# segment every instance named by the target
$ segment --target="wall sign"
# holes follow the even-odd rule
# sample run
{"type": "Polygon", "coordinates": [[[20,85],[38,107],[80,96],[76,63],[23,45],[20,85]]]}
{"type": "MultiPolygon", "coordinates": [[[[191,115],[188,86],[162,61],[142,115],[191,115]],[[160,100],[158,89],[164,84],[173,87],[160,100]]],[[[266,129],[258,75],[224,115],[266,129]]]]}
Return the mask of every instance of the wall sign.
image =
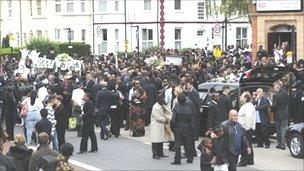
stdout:
{"type": "Polygon", "coordinates": [[[300,11],[304,8],[302,8],[303,4],[302,3],[303,0],[257,0],[256,8],[258,12],[263,12],[280,11],[300,11]]]}

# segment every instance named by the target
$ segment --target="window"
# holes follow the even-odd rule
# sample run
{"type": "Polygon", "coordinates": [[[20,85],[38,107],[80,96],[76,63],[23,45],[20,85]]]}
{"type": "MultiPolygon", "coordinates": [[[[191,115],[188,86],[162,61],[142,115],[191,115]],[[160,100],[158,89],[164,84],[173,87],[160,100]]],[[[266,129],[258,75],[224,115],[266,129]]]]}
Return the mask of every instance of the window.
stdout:
{"type": "Polygon", "coordinates": [[[55,40],[60,40],[60,29],[55,29],[55,40]]]}
{"type": "Polygon", "coordinates": [[[42,36],[42,31],[40,30],[35,31],[37,32],[37,36],[40,37],[42,36]]]}
{"type": "Polygon", "coordinates": [[[119,50],[119,30],[117,29],[115,29],[115,51],[118,52],[119,50]]]}
{"type": "Polygon", "coordinates": [[[198,2],[197,5],[197,10],[198,18],[199,20],[203,20],[204,18],[205,9],[205,5],[204,2],[198,2]]]}
{"type": "Polygon", "coordinates": [[[116,12],[119,11],[119,1],[116,0],[115,3],[115,10],[116,12]]]}
{"type": "Polygon", "coordinates": [[[55,0],[55,12],[61,12],[61,0],[55,0]]]}
{"type": "Polygon", "coordinates": [[[204,32],[203,30],[198,30],[197,32],[197,36],[203,36],[204,32]]]}
{"type": "Polygon", "coordinates": [[[86,40],[86,31],[87,30],[83,29],[81,31],[81,40],[84,41],[86,40]]]}
{"type": "Polygon", "coordinates": [[[175,49],[181,49],[181,29],[180,28],[176,28],[175,31],[175,37],[174,35],[175,39],[175,49]]]}
{"type": "Polygon", "coordinates": [[[181,0],[174,0],[174,9],[177,10],[181,10],[181,0]]]}
{"type": "Polygon", "coordinates": [[[32,0],[30,0],[30,16],[33,16],[33,7],[32,9],[33,5],[32,0]]]}
{"type": "Polygon", "coordinates": [[[12,0],[8,0],[8,17],[12,17],[12,0]]]}
{"type": "Polygon", "coordinates": [[[104,12],[107,11],[107,1],[105,0],[99,0],[99,10],[100,12],[104,12]]]}
{"type": "Polygon", "coordinates": [[[40,16],[42,13],[41,0],[36,0],[37,14],[38,15],[40,16]]]}
{"type": "Polygon", "coordinates": [[[248,31],[248,28],[243,28],[239,27],[237,28],[236,29],[236,44],[242,47],[245,47],[243,46],[247,45],[248,37],[248,33],[247,35],[248,31]]]}
{"type": "Polygon", "coordinates": [[[107,53],[107,29],[102,29],[102,41],[101,45],[99,45],[98,49],[99,47],[99,54],[103,53],[107,53]]]}
{"type": "Polygon", "coordinates": [[[151,0],[144,0],[144,10],[151,10],[151,0]]]}
{"type": "Polygon", "coordinates": [[[153,30],[151,29],[142,29],[142,49],[145,49],[153,46],[153,30]]]}
{"type": "Polygon", "coordinates": [[[74,10],[74,4],[73,0],[67,0],[67,12],[73,12],[74,10]]]}
{"type": "Polygon", "coordinates": [[[80,4],[81,2],[81,12],[85,12],[85,0],[81,0],[80,4]]]}

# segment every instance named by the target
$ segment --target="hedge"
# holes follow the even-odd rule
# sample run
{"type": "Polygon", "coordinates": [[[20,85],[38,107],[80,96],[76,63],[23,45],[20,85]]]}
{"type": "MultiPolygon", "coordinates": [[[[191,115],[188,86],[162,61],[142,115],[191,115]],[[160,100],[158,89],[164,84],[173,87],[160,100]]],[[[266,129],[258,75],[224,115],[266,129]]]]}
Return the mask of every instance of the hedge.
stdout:
{"type": "Polygon", "coordinates": [[[40,56],[48,55],[49,53],[50,48],[53,47],[56,53],[57,50],[58,52],[58,43],[52,42],[47,38],[41,37],[33,37],[27,42],[26,47],[29,50],[35,50],[39,52],[40,52],[40,56]]]}
{"type": "Polygon", "coordinates": [[[60,54],[61,53],[66,53],[73,57],[76,55],[79,57],[87,56],[91,54],[91,48],[89,44],[82,43],[78,42],[73,42],[71,43],[72,48],[70,50],[69,46],[70,44],[68,43],[53,42],[48,39],[49,38],[39,37],[35,37],[31,39],[30,39],[28,43],[26,44],[26,48],[29,50],[38,50],[36,51],[40,52],[40,56],[48,55],[50,50],[50,48],[54,48],[55,54],[56,55],[60,54]]]}
{"type": "Polygon", "coordinates": [[[76,56],[73,54],[75,54],[80,57],[87,56],[89,56],[91,53],[91,48],[89,44],[82,43],[78,42],[72,42],[71,44],[72,48],[71,49],[69,48],[70,44],[68,43],[59,43],[58,46],[58,53],[68,53],[71,57],[76,56]]]}
{"type": "Polygon", "coordinates": [[[6,56],[18,58],[20,57],[20,49],[22,48],[0,48],[0,57],[4,57],[6,56]]]}

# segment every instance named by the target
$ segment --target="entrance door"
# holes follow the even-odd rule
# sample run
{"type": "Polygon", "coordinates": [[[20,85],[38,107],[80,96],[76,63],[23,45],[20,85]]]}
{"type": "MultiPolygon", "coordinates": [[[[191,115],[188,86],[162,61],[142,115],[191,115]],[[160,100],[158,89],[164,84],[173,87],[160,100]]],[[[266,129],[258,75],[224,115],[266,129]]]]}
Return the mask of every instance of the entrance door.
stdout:
{"type": "MultiPolygon", "coordinates": [[[[292,32],[271,32],[273,33],[268,33],[268,42],[267,49],[269,54],[272,55],[273,55],[273,52],[274,44],[282,46],[282,42],[288,42],[289,46],[289,49],[287,50],[291,50],[294,48],[291,46],[296,46],[296,37],[296,33],[294,33],[295,35],[295,39],[293,44],[292,41],[292,32]]],[[[296,47],[295,48],[294,47],[296,53],[296,47]]]]}

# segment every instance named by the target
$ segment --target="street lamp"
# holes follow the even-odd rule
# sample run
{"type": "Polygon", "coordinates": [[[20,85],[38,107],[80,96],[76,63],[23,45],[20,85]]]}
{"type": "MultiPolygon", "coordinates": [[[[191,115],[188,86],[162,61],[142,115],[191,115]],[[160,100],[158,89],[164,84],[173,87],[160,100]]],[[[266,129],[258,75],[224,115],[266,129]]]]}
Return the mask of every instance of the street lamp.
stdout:
{"type": "Polygon", "coordinates": [[[137,52],[139,55],[139,26],[138,25],[136,26],[130,26],[132,27],[136,27],[137,28],[136,31],[137,47],[135,48],[137,48],[137,52]]]}
{"type": "Polygon", "coordinates": [[[71,49],[72,49],[71,40],[71,28],[66,28],[63,30],[67,30],[67,34],[69,42],[69,44],[68,48],[71,49]]]}

